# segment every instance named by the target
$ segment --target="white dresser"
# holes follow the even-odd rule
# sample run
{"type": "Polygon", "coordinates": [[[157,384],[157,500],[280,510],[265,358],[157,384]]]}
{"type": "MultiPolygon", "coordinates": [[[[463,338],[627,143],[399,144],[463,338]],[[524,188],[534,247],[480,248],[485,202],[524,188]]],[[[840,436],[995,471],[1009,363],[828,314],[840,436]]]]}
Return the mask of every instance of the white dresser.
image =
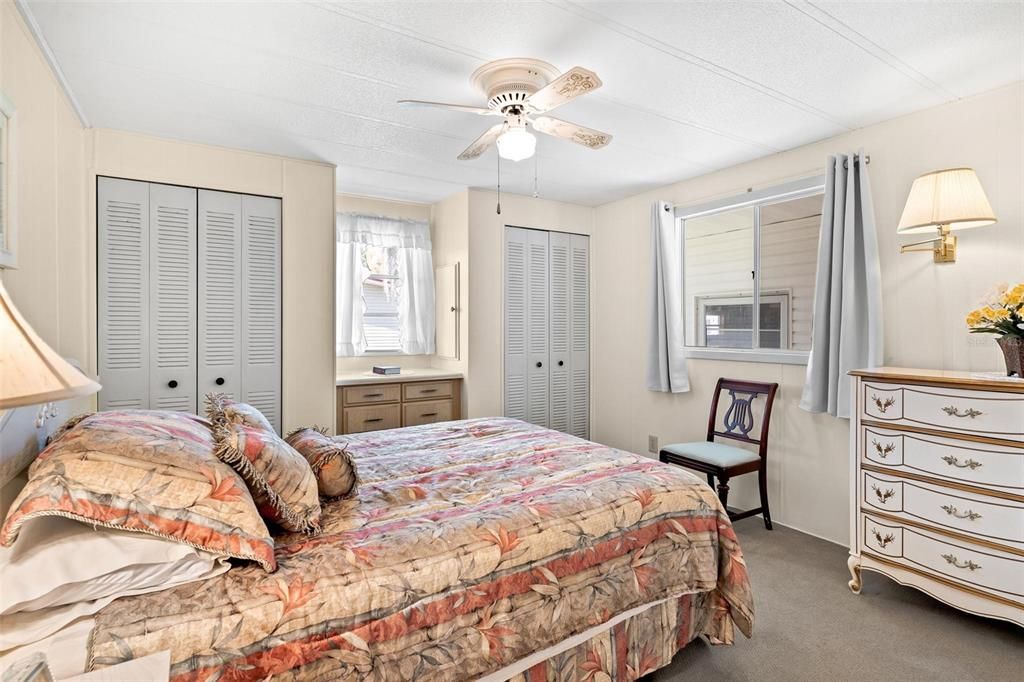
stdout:
{"type": "Polygon", "coordinates": [[[903,584],[913,586],[948,604],[970,612],[1024,625],[1024,382],[961,372],[891,368],[852,371],[854,416],[851,432],[851,591],[860,593],[863,569],[878,572],[903,584]]]}

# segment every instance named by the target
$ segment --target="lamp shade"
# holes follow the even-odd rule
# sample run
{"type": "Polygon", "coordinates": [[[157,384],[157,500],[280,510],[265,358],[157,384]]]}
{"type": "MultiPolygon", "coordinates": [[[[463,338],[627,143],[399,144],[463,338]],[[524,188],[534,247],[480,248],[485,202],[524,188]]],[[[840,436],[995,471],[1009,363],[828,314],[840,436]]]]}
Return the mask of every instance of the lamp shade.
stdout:
{"type": "Polygon", "coordinates": [[[85,376],[57,354],[36,334],[16,309],[1,282],[0,284],[0,410],[27,405],[38,404],[96,393],[101,386],[85,376]]]}
{"type": "Polygon", "coordinates": [[[935,171],[919,176],[913,183],[897,229],[897,233],[933,233],[940,225],[948,225],[950,230],[958,230],[989,225],[996,222],[996,218],[974,169],[966,168],[954,168],[935,171]]]}

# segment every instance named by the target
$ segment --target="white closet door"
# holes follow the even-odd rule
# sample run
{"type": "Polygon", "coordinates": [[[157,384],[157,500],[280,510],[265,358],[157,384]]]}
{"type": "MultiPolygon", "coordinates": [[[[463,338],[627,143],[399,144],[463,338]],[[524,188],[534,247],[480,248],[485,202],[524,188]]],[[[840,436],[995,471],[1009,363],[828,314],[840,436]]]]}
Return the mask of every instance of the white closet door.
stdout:
{"type": "Polygon", "coordinates": [[[197,406],[196,375],[196,189],[156,184],[149,184],[150,264],[149,308],[151,353],[150,358],[150,409],[181,411],[195,413],[197,406]]]}
{"type": "Polygon", "coordinates": [[[149,407],[149,323],[147,311],[149,300],[149,183],[101,177],[97,180],[98,262],[98,367],[103,387],[98,396],[99,410],[110,410],[132,408],[141,409],[149,407]]]}
{"type": "Polygon", "coordinates": [[[528,352],[527,373],[528,395],[528,421],[547,428],[550,423],[549,358],[550,353],[549,294],[549,233],[538,230],[527,230],[527,338],[528,352]]]}
{"type": "Polygon", "coordinates": [[[582,438],[589,438],[589,388],[590,384],[589,369],[590,326],[589,305],[589,237],[581,235],[571,235],[571,278],[571,361],[571,412],[569,433],[582,438]]]}
{"type": "Polygon", "coordinates": [[[523,420],[528,420],[527,360],[527,230],[508,227],[506,231],[505,256],[505,360],[504,364],[505,380],[504,415],[523,420]]]}
{"type": "Polygon", "coordinates": [[[550,428],[565,432],[570,432],[572,400],[570,383],[572,368],[571,339],[571,312],[570,307],[572,298],[571,267],[571,234],[549,233],[550,319],[550,378],[549,382],[550,400],[550,428]]]}
{"type": "Polygon", "coordinates": [[[241,330],[242,308],[242,195],[200,189],[198,196],[198,255],[199,259],[198,276],[199,289],[198,308],[198,393],[200,398],[210,392],[224,392],[234,399],[241,400],[242,371],[241,330]]]}
{"type": "Polygon", "coordinates": [[[243,195],[242,200],[242,376],[242,399],[260,410],[278,431],[281,427],[281,203],[279,199],[243,195]]]}

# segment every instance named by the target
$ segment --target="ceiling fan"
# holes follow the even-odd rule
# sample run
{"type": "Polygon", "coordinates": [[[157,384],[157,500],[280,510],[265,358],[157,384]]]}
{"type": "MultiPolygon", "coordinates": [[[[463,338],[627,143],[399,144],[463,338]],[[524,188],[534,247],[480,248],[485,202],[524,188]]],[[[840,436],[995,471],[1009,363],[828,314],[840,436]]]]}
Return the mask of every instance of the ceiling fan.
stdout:
{"type": "Polygon", "coordinates": [[[560,75],[552,65],[540,60],[525,58],[509,58],[488,62],[471,74],[471,84],[488,97],[487,108],[474,106],[415,100],[399,100],[401,105],[438,107],[486,116],[504,117],[503,122],[494,125],[474,141],[458,156],[459,160],[476,159],[495,142],[501,158],[517,161],[533,157],[537,141],[528,129],[568,140],[592,149],[602,148],[611,141],[612,135],[555,118],[541,115],[577,97],[597,89],[603,84],[595,73],[581,67],[575,67],[560,75]]]}

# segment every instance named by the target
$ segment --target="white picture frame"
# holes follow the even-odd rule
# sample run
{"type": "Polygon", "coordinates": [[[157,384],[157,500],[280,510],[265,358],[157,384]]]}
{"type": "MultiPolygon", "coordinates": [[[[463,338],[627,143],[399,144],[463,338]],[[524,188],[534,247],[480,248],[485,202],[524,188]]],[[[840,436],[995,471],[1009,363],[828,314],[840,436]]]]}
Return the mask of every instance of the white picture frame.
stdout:
{"type": "Polygon", "coordinates": [[[15,132],[16,128],[14,118],[15,108],[13,103],[4,93],[0,91],[0,269],[13,269],[17,267],[17,227],[14,221],[15,186],[15,176],[12,169],[16,150],[15,132]]]}

